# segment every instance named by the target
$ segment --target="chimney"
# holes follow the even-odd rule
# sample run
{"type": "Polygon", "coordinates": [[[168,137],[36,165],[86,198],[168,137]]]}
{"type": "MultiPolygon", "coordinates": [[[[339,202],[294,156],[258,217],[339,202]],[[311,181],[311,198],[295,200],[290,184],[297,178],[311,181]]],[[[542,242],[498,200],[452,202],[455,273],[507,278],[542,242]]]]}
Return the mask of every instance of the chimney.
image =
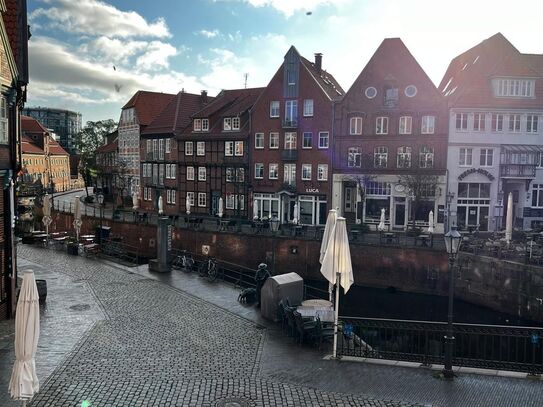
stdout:
{"type": "Polygon", "coordinates": [[[321,73],[322,65],[322,53],[315,53],[315,61],[314,63],[316,71],[320,74],[321,73]]]}
{"type": "Polygon", "coordinates": [[[208,101],[207,92],[206,90],[202,90],[201,93],[201,100],[203,104],[206,104],[208,101]]]}

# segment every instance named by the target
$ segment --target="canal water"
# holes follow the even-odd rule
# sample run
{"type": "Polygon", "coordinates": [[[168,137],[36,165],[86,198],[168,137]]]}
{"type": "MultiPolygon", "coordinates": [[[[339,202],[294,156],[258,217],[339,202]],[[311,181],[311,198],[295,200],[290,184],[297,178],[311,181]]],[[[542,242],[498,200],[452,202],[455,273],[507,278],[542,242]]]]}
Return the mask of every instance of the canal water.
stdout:
{"type": "MultiPolygon", "coordinates": [[[[383,289],[358,286],[352,286],[346,295],[340,294],[340,315],[345,316],[375,318],[413,320],[438,321],[446,322],[447,316],[448,298],[434,295],[408,293],[390,289],[383,289]]],[[[541,323],[519,318],[512,314],[500,313],[485,307],[472,304],[455,298],[454,305],[454,322],[481,324],[529,326],[543,326],[541,323]]],[[[327,283],[319,281],[307,281],[308,285],[321,289],[327,289],[327,283]]]]}

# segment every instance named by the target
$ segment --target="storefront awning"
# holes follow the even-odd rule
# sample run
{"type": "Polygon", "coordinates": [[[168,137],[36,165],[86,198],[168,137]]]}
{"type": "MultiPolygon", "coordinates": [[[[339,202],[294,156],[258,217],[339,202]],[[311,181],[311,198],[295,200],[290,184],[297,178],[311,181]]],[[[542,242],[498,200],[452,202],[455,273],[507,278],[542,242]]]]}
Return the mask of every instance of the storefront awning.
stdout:
{"type": "Polygon", "coordinates": [[[504,152],[523,152],[528,153],[532,152],[537,153],[543,152],[543,145],[502,145],[504,152]]]}

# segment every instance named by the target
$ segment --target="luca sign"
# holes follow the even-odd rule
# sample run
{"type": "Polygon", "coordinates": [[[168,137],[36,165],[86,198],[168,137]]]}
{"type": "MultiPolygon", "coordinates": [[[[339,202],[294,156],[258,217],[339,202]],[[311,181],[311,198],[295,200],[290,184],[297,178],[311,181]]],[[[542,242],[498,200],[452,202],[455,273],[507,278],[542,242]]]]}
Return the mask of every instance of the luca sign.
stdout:
{"type": "Polygon", "coordinates": [[[305,191],[307,193],[319,193],[319,189],[317,188],[306,188],[305,191]]]}
{"type": "Polygon", "coordinates": [[[468,176],[468,175],[476,173],[481,174],[485,176],[492,182],[495,178],[491,173],[483,169],[479,168],[472,168],[465,171],[458,176],[458,180],[461,180],[468,176]]]}

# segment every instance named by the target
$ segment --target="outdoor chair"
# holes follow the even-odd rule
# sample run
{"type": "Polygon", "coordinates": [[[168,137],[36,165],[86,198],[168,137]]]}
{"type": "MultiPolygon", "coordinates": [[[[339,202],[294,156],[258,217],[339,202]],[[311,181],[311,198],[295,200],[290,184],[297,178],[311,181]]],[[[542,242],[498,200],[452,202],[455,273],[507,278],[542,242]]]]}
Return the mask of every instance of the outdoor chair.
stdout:
{"type": "Polygon", "coordinates": [[[305,338],[314,338],[316,329],[317,321],[304,319],[299,312],[295,311],[293,313],[295,324],[298,343],[299,345],[303,345],[305,338]]]}
{"type": "Polygon", "coordinates": [[[283,305],[287,323],[287,327],[289,336],[294,336],[296,331],[296,325],[294,317],[294,314],[295,308],[287,306],[288,305],[283,305]]]}

